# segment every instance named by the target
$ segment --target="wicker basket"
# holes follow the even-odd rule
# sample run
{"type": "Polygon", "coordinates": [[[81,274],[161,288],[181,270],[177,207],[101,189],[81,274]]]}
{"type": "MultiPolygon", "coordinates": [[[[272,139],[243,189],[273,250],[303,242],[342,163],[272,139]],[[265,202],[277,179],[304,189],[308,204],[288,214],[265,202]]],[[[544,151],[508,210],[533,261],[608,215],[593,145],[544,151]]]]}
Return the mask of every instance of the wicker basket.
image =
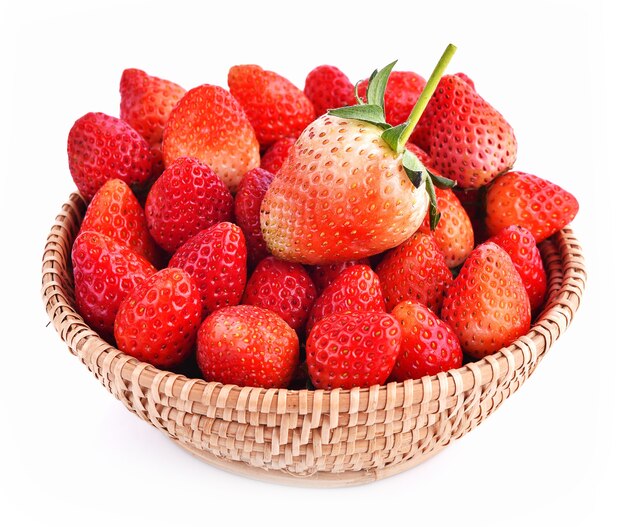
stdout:
{"type": "Polygon", "coordinates": [[[525,381],[553,343],[568,326],[579,305],[586,277],[581,249],[570,229],[566,228],[540,244],[549,279],[548,299],[545,307],[528,334],[492,356],[436,376],[362,389],[324,391],[265,389],[227,385],[184,377],[138,361],[109,345],[87,326],[74,308],[71,262],[71,247],[80,225],[86,206],[79,194],[72,194],[57,218],[48,237],[43,258],[42,294],[48,314],[62,339],[109,391],[125,404],[127,408],[168,435],[184,448],[207,462],[230,471],[254,477],[302,485],[339,486],[358,484],[383,478],[415,466],[474,428],[525,381]]]}

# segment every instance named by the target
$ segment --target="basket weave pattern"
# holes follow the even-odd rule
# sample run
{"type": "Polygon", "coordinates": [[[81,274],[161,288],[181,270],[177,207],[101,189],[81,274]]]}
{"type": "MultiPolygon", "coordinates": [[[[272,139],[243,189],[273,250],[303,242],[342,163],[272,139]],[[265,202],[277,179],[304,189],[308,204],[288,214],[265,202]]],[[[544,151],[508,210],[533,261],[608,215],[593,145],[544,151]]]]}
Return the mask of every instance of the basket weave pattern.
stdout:
{"type": "Polygon", "coordinates": [[[586,279],[582,251],[570,228],[562,230],[540,246],[549,279],[548,298],[544,309],[528,333],[497,353],[452,371],[421,379],[351,390],[294,390],[241,387],[188,378],[159,369],[130,357],[108,344],[86,325],[74,308],[71,262],[71,248],[87,205],[78,194],[72,194],[54,223],[48,238],[43,259],[42,294],[47,311],[56,329],[73,354],[77,356],[106,388],[130,410],[177,441],[188,450],[210,462],[238,472],[290,479],[297,477],[329,483],[341,481],[355,483],[384,477],[418,464],[475,427],[492,412],[529,377],[552,344],[569,325],[579,305],[586,279]]]}

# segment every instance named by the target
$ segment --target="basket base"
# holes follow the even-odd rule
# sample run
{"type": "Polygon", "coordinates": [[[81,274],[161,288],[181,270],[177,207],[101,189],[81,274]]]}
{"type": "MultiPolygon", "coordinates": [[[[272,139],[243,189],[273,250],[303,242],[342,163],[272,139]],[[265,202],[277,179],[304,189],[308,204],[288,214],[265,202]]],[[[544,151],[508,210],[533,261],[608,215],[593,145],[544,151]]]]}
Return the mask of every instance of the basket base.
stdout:
{"type": "Polygon", "coordinates": [[[243,462],[228,460],[198,449],[177,439],[173,439],[175,443],[194,456],[213,466],[228,472],[253,479],[284,485],[304,487],[333,488],[355,486],[373,482],[401,473],[429,459],[439,452],[443,447],[434,450],[424,455],[418,455],[411,459],[398,464],[380,469],[344,472],[340,473],[320,472],[310,475],[299,476],[285,471],[259,468],[247,464],[243,462]]]}

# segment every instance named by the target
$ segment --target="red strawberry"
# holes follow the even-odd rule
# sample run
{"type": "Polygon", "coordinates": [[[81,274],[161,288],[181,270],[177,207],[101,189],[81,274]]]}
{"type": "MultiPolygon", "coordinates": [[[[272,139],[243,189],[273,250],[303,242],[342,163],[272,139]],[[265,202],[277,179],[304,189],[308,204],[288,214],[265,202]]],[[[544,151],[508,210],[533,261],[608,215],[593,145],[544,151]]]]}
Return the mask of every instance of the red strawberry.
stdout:
{"type": "Polygon", "coordinates": [[[186,92],[186,90],[173,82],[149,75],[140,69],[125,69],[122,75],[119,88],[121,97],[120,108],[120,118],[132,126],[152,146],[160,146],[162,140],[164,127],[173,109],[186,92]]]}
{"type": "Polygon", "coordinates": [[[474,248],[474,235],[472,226],[469,216],[452,190],[435,188],[435,192],[437,199],[437,204],[441,217],[435,230],[431,231],[428,219],[424,220],[420,229],[424,234],[432,233],[435,242],[443,254],[446,264],[450,268],[456,267],[464,261],[474,248]]]}
{"type": "Polygon", "coordinates": [[[532,234],[525,228],[512,225],[503,229],[489,240],[504,249],[510,257],[521,278],[529,297],[531,307],[533,311],[539,308],[543,303],[547,289],[547,278],[539,250],[532,234]]]}
{"type": "Polygon", "coordinates": [[[367,265],[354,265],[341,272],[338,276],[321,294],[315,302],[311,310],[307,324],[307,333],[320,320],[334,313],[350,312],[385,312],[385,306],[378,277],[367,265]]]}
{"type": "Polygon", "coordinates": [[[454,278],[446,264],[445,257],[436,244],[432,236],[418,231],[404,243],[388,252],[375,270],[379,277],[387,311],[391,311],[397,304],[405,300],[417,301],[424,304],[436,313],[440,310],[445,293],[454,278]]]}
{"type": "Polygon", "coordinates": [[[76,308],[89,326],[101,335],[103,339],[112,341],[115,317],[120,304],[127,294],[143,281],[156,272],[155,268],[144,258],[129,248],[103,234],[91,231],[83,231],[76,237],[72,250],[72,260],[76,308]]]}
{"type": "Polygon", "coordinates": [[[186,90],[173,82],[149,75],[138,69],[125,69],[120,80],[120,118],[128,123],[147,141],[151,148],[154,156],[153,169],[153,180],[160,175],[164,169],[162,155],[162,138],[165,125],[172,110],[186,92],[186,90]]]}
{"type": "Polygon", "coordinates": [[[244,237],[240,227],[228,222],[222,222],[200,232],[183,244],[170,259],[169,267],[184,269],[194,280],[199,290],[203,307],[202,311],[203,317],[221,307],[238,304],[243,294],[246,282],[246,247],[244,237]]]}
{"type": "Polygon", "coordinates": [[[315,388],[329,390],[337,388],[350,389],[356,387],[367,387],[384,383],[387,379],[393,368],[400,349],[401,335],[400,325],[390,314],[375,312],[334,313],[320,321],[313,327],[306,343],[306,362],[311,380],[315,388]]]}
{"type": "Polygon", "coordinates": [[[433,111],[429,112],[430,134],[427,150],[433,161],[433,167],[443,175],[456,181],[461,188],[478,188],[491,182],[495,177],[511,168],[515,161],[517,153],[517,143],[512,128],[502,115],[480,96],[463,80],[453,75],[442,78],[429,105],[433,111]]]}
{"type": "Polygon", "coordinates": [[[163,133],[163,158],[167,168],[179,157],[193,157],[210,166],[232,192],[235,192],[241,179],[246,172],[259,166],[260,160],[258,143],[252,126],[243,108],[229,92],[220,87],[211,85],[201,85],[187,92],[171,112],[163,133]]]}
{"type": "Polygon", "coordinates": [[[140,190],[150,180],[153,158],[150,147],[143,137],[124,121],[101,113],[88,113],[76,121],[69,133],[67,147],[70,173],[81,195],[89,202],[98,190],[109,179],[120,179],[126,183],[135,191],[140,190]]]}
{"type": "Polygon", "coordinates": [[[266,192],[274,178],[274,174],[261,168],[256,168],[246,174],[241,182],[234,201],[234,210],[236,222],[242,230],[246,239],[248,254],[248,266],[252,269],[265,257],[269,255],[261,230],[260,217],[261,204],[266,192]]]}
{"type": "Polygon", "coordinates": [[[319,293],[323,292],[344,270],[355,265],[363,265],[370,266],[370,261],[367,257],[362,259],[324,265],[320,265],[312,266],[309,270],[312,279],[319,293]]]}
{"type": "Polygon", "coordinates": [[[162,256],[159,249],[152,238],[149,232],[144,212],[129,186],[120,179],[112,179],[103,184],[94,196],[88,207],[81,225],[81,231],[95,231],[106,235],[140,254],[156,266],[160,263],[162,256]]]}
{"type": "Polygon", "coordinates": [[[276,73],[263,69],[257,65],[241,65],[231,67],[228,76],[228,85],[232,94],[243,107],[254,128],[258,140],[262,147],[268,146],[282,137],[297,137],[308,124],[315,119],[315,112],[312,104],[303,92],[286,79],[276,73]]]}
{"type": "Polygon", "coordinates": [[[152,275],[132,290],[121,303],[115,319],[114,333],[118,348],[128,354],[142,361],[148,362],[159,368],[171,368],[181,365],[191,353],[196,339],[196,334],[201,322],[201,309],[200,296],[194,282],[189,275],[180,269],[166,268],[152,275]]]}
{"type": "Polygon", "coordinates": [[[209,166],[193,158],[182,157],[178,159],[169,166],[153,185],[146,200],[145,211],[150,232],[158,244],[169,253],[173,252],[195,234],[219,222],[233,220],[234,201],[226,186],[209,166]]]}
{"type": "Polygon", "coordinates": [[[579,204],[574,196],[559,186],[537,176],[517,171],[507,173],[496,179],[487,190],[486,199],[486,223],[489,234],[494,235],[504,228],[510,225],[517,225],[528,229],[533,235],[537,243],[541,242],[563,228],[573,220],[579,209],[579,204]]]}
{"type": "MultiPolygon", "coordinates": [[[[426,84],[426,80],[418,74],[410,71],[392,71],[389,78],[384,98],[385,110],[388,123],[393,126],[398,125],[406,121],[418,99],[426,84]]],[[[358,84],[358,88],[359,96],[366,101],[366,92],[369,82],[366,80],[358,84]]]]}
{"type": "Polygon", "coordinates": [[[268,388],[284,388],[288,386],[298,366],[299,352],[299,345],[296,333],[287,323],[274,312],[255,306],[240,305],[222,308],[205,319],[199,330],[197,340],[197,360],[204,379],[221,383],[268,388]]]}
{"type": "Polygon", "coordinates": [[[449,324],[458,337],[464,352],[473,357],[479,359],[493,353],[510,344],[517,338],[527,333],[530,329],[531,315],[530,302],[521,278],[509,256],[502,248],[491,242],[487,242],[477,247],[467,259],[457,277],[449,288],[441,312],[441,319],[449,324]]]}
{"type": "Polygon", "coordinates": [[[409,379],[417,379],[461,367],[464,359],[459,340],[448,324],[439,319],[432,311],[422,304],[405,301],[398,304],[390,314],[400,323],[402,334],[400,351],[390,378],[399,382],[409,379]]]}
{"type": "Polygon", "coordinates": [[[246,286],[241,303],[268,309],[275,312],[295,330],[300,330],[306,321],[310,310],[317,296],[315,285],[301,264],[286,262],[270,256],[262,260],[251,275],[246,286]]]}
{"type": "MultiPolygon", "coordinates": [[[[419,146],[423,151],[428,152],[430,148],[431,132],[431,128],[433,125],[433,116],[436,108],[434,104],[429,104],[426,108],[415,129],[410,139],[411,142],[419,146]]],[[[467,83],[472,90],[474,89],[474,83],[468,76],[462,73],[458,73],[453,76],[467,83]]]]}
{"type": "Polygon", "coordinates": [[[284,137],[273,143],[265,152],[261,159],[261,168],[273,173],[276,174],[280,168],[281,168],[296,140],[295,138],[289,137],[284,137]]]}
{"type": "Polygon", "coordinates": [[[307,76],[305,83],[304,92],[313,105],[315,112],[315,116],[318,117],[323,114],[329,109],[351,105],[356,102],[354,90],[354,86],[346,75],[338,67],[327,65],[322,65],[313,69],[307,76]]]}

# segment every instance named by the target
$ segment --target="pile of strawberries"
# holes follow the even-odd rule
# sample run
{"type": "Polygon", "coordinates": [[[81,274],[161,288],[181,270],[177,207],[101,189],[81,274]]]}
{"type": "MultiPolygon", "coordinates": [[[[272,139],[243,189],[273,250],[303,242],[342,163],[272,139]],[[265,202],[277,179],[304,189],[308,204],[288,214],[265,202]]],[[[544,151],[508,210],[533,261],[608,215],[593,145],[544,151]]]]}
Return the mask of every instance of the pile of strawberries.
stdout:
{"type": "Polygon", "coordinates": [[[353,388],[432,375],[491,354],[529,331],[532,318],[544,305],[547,281],[537,244],[570,223],[579,209],[574,196],[541,177],[513,170],[518,145],[511,126],[476,90],[471,79],[463,74],[434,74],[428,82],[415,72],[392,71],[393,63],[355,86],[337,67],[319,66],[309,73],[303,92],[282,76],[255,65],[232,66],[228,75],[228,90],[208,83],[187,91],[176,84],[131,68],[122,73],[120,118],[90,112],[76,121],[68,137],[69,168],[76,186],[89,205],[72,250],[76,308],[94,330],[125,353],[164,369],[200,375],[208,381],[263,387],[353,388]]]}

